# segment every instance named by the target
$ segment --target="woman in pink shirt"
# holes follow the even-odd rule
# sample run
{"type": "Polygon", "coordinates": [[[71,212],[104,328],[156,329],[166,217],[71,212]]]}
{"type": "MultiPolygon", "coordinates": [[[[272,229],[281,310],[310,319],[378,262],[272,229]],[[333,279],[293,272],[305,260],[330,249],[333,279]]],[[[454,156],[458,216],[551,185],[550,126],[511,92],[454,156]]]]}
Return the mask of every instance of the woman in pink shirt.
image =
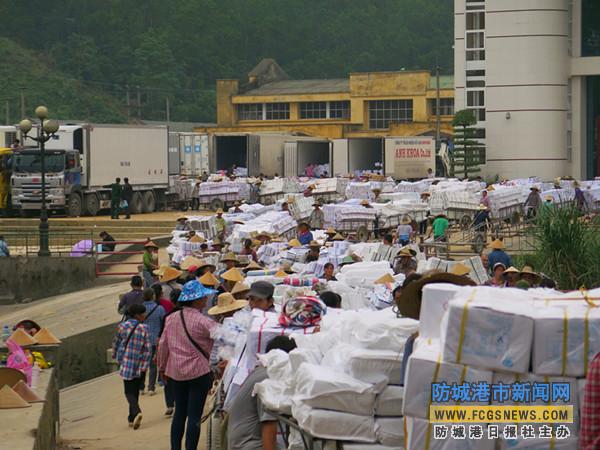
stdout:
{"type": "Polygon", "coordinates": [[[183,308],[179,311],[175,311],[167,317],[158,348],[158,366],[161,377],[167,384],[172,382],[175,399],[175,411],[171,428],[171,450],[180,450],[183,436],[187,421],[185,450],[197,450],[200,434],[200,422],[206,398],[212,384],[212,377],[210,372],[209,359],[213,344],[211,332],[218,324],[201,313],[206,306],[208,296],[217,292],[204,286],[196,280],[186,282],[178,301],[183,308]]]}

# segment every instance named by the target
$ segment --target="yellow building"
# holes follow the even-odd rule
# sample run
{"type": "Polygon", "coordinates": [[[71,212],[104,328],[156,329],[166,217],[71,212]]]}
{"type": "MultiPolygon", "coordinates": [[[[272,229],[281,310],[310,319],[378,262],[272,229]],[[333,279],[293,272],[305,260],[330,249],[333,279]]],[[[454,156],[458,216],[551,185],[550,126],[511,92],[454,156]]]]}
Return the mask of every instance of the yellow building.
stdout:
{"type": "MultiPolygon", "coordinates": [[[[347,79],[291,80],[273,59],[265,59],[249,73],[247,81],[224,79],[217,81],[217,126],[213,128],[196,128],[197,132],[222,133],[253,133],[278,132],[332,139],[341,138],[434,135],[436,126],[436,78],[427,71],[410,71],[351,73],[347,79]]],[[[451,122],[454,111],[454,85],[452,76],[440,76],[441,135],[450,135],[452,131],[451,122]]]]}

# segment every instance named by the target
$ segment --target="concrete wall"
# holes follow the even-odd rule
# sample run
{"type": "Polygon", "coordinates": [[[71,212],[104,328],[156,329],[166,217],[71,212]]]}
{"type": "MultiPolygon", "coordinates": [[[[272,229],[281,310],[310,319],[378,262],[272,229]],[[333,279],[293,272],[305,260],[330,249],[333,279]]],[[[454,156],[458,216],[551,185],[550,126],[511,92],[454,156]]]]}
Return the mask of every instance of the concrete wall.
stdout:
{"type": "Polygon", "coordinates": [[[0,258],[0,304],[8,304],[21,301],[26,298],[36,299],[75,291],[87,288],[93,285],[96,278],[95,273],[95,258],[89,257],[72,258],[68,257],[50,257],[46,258],[17,256],[9,258],[0,258]]]}

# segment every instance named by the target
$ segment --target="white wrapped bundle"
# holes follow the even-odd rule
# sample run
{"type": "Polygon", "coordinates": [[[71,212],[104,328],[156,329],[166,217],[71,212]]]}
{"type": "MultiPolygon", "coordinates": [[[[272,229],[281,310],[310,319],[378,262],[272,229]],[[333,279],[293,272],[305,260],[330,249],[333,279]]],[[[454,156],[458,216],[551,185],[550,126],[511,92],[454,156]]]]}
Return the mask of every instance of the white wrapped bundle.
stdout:
{"type": "Polygon", "coordinates": [[[328,286],[329,290],[338,294],[342,297],[342,309],[347,310],[372,309],[372,306],[368,299],[368,290],[364,288],[347,286],[347,284],[339,281],[329,281],[328,286]]]}
{"type": "Polygon", "coordinates": [[[343,368],[346,373],[359,380],[369,383],[380,383],[387,378],[388,384],[399,384],[401,381],[401,370],[403,355],[403,348],[398,351],[380,350],[371,350],[358,348],[345,344],[341,344],[327,351],[323,358],[322,364],[332,367],[343,368]]]}
{"type": "Polygon", "coordinates": [[[529,367],[533,334],[533,302],[528,292],[518,289],[499,289],[491,287],[462,288],[448,305],[448,310],[442,322],[440,335],[444,360],[483,368],[521,373],[526,372],[529,367]]]}
{"type": "Polygon", "coordinates": [[[551,196],[553,199],[553,203],[559,205],[563,204],[567,204],[573,201],[575,197],[575,192],[573,188],[569,187],[570,188],[556,189],[552,188],[544,191],[541,194],[542,199],[544,199],[548,196],[551,196]]]}
{"type": "MultiPolygon", "coordinates": [[[[446,439],[435,439],[433,433],[434,426],[427,420],[413,417],[405,417],[406,421],[407,446],[405,450],[422,450],[426,449],[431,450],[495,450],[496,439],[487,439],[487,429],[485,425],[483,427],[483,438],[475,440],[466,438],[467,439],[453,439],[449,437],[446,439]]],[[[450,435],[450,430],[447,434],[450,435]]],[[[547,449],[547,447],[542,448],[547,449]]]]}
{"type": "Polygon", "coordinates": [[[402,448],[405,444],[404,425],[404,421],[403,417],[375,417],[376,429],[376,433],[377,441],[383,445],[402,448]]]}
{"type": "Polygon", "coordinates": [[[390,308],[379,311],[365,311],[355,312],[351,315],[346,313],[342,327],[342,341],[357,347],[367,349],[388,350],[396,352],[403,349],[407,339],[413,334],[418,331],[419,322],[409,318],[398,318],[390,308]]]}
{"type": "Polygon", "coordinates": [[[340,271],[337,277],[337,280],[350,286],[357,286],[372,285],[375,280],[386,274],[393,274],[389,264],[387,261],[382,261],[378,262],[361,262],[343,266],[340,271]]]}
{"type": "Polygon", "coordinates": [[[313,436],[326,439],[356,441],[361,442],[376,442],[375,423],[373,416],[369,416],[359,415],[321,409],[315,409],[296,401],[293,401],[292,408],[293,417],[297,420],[299,426],[313,436]]]}
{"type": "Polygon", "coordinates": [[[209,181],[201,183],[199,187],[199,196],[215,196],[223,194],[233,194],[238,193],[240,189],[241,183],[234,182],[227,180],[223,180],[225,181],[215,182],[209,181]]]}
{"type": "Polygon", "coordinates": [[[375,415],[382,417],[395,417],[402,416],[402,407],[404,396],[404,387],[400,386],[388,385],[381,393],[377,395],[375,406],[375,415]]]}
{"type": "Polygon", "coordinates": [[[284,193],[284,178],[279,178],[277,179],[268,179],[263,181],[260,187],[260,195],[267,195],[279,193],[284,193]]]}
{"type": "Polygon", "coordinates": [[[271,411],[280,412],[284,414],[291,414],[291,409],[292,405],[291,400],[291,396],[287,390],[287,386],[283,382],[267,379],[254,385],[253,395],[258,395],[265,408],[271,411]]]}
{"type": "Polygon", "coordinates": [[[431,185],[435,180],[433,179],[425,179],[414,182],[402,181],[398,184],[396,186],[394,190],[397,192],[414,192],[421,193],[427,191],[431,185]]]}
{"type": "Polygon", "coordinates": [[[245,167],[236,167],[233,172],[233,174],[237,177],[247,177],[248,175],[248,169],[245,167]]]}
{"type": "Polygon", "coordinates": [[[253,368],[256,363],[257,355],[265,353],[268,342],[273,338],[277,336],[286,335],[291,336],[296,333],[303,334],[310,334],[314,332],[315,327],[300,328],[286,327],[280,326],[278,320],[279,314],[274,312],[266,312],[253,310],[254,318],[250,326],[247,339],[247,350],[249,356],[248,360],[249,368],[253,368]]]}
{"type": "Polygon", "coordinates": [[[449,303],[460,289],[460,287],[455,285],[444,283],[433,283],[424,286],[422,292],[422,298],[419,322],[419,337],[439,340],[440,337],[440,324],[449,303]]]}
{"type": "Polygon", "coordinates": [[[393,202],[398,201],[407,201],[416,203],[420,201],[420,193],[416,192],[388,192],[380,194],[379,198],[382,200],[388,200],[393,202]]]}
{"type": "Polygon", "coordinates": [[[567,402],[560,401],[556,402],[551,402],[552,394],[552,388],[548,388],[550,402],[545,402],[541,400],[522,402],[514,402],[510,399],[503,402],[496,402],[491,398],[491,405],[521,405],[525,404],[528,406],[537,405],[541,406],[548,405],[558,406],[567,405],[573,405],[573,423],[569,424],[564,424],[569,428],[570,436],[575,437],[579,435],[579,431],[580,409],[582,401],[579,397],[578,387],[578,380],[575,378],[540,376],[532,373],[520,374],[515,374],[503,372],[494,372],[493,379],[494,384],[502,383],[506,384],[521,383],[531,383],[532,386],[535,383],[569,383],[570,400],[567,402]]]}
{"type": "Polygon", "coordinates": [[[301,220],[309,218],[313,210],[313,205],[315,201],[314,197],[306,197],[302,194],[298,194],[293,196],[289,195],[281,201],[287,201],[289,210],[296,221],[297,220],[301,220]],[[293,199],[293,202],[288,200],[293,199]]]}
{"type": "Polygon", "coordinates": [[[375,200],[375,196],[372,191],[373,187],[370,182],[351,182],[347,185],[345,193],[347,199],[365,199],[371,201],[375,200]]]}
{"type": "Polygon", "coordinates": [[[534,319],[535,323],[532,362],[532,369],[534,373],[541,375],[572,376],[585,376],[588,364],[600,350],[600,311],[585,304],[572,302],[575,304],[562,307],[555,306],[551,303],[548,307],[536,308],[534,319]],[[587,348],[587,355],[583,354],[587,348]]]}
{"type": "Polygon", "coordinates": [[[502,209],[511,208],[523,204],[524,200],[523,195],[523,190],[521,186],[504,186],[500,185],[493,191],[489,192],[488,196],[490,201],[491,216],[495,218],[502,218],[506,215],[502,213],[502,209]]]}
{"type": "Polygon", "coordinates": [[[361,415],[372,415],[374,410],[376,391],[373,385],[355,379],[337,369],[305,363],[294,373],[294,384],[295,388],[294,401],[298,401],[313,408],[322,409],[327,409],[361,415]]]}
{"type": "MultiPolygon", "coordinates": [[[[475,383],[480,382],[492,383],[492,371],[480,370],[460,364],[456,364],[442,360],[439,353],[439,344],[433,340],[431,345],[423,344],[418,346],[409,358],[405,376],[403,412],[404,415],[429,419],[429,406],[437,403],[431,403],[431,384],[435,382],[443,382],[447,384],[467,382],[475,383]]],[[[457,403],[449,401],[442,405],[453,405],[457,403]]],[[[482,403],[471,403],[481,405],[482,403]]]]}
{"type": "Polygon", "coordinates": [[[296,373],[298,370],[301,364],[305,363],[318,365],[321,361],[323,356],[322,352],[317,348],[302,348],[298,347],[289,353],[289,357],[292,373],[296,373]]]}
{"type": "Polygon", "coordinates": [[[249,237],[255,232],[264,232],[272,234],[282,234],[296,227],[297,223],[287,212],[275,211],[270,211],[253,219],[242,225],[236,225],[232,233],[232,236],[242,238],[249,237]]]}

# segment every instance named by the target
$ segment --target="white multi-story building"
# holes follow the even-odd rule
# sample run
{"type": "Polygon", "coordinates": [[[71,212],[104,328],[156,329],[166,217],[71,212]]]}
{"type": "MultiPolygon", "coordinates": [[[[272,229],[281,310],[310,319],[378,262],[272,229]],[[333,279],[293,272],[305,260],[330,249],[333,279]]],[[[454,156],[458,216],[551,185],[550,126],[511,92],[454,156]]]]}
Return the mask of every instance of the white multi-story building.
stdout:
{"type": "Polygon", "coordinates": [[[478,136],[486,145],[485,175],[509,178],[537,175],[545,179],[568,175],[581,179],[600,176],[600,0],[455,0],[455,109],[473,109],[478,120],[478,136]]]}

